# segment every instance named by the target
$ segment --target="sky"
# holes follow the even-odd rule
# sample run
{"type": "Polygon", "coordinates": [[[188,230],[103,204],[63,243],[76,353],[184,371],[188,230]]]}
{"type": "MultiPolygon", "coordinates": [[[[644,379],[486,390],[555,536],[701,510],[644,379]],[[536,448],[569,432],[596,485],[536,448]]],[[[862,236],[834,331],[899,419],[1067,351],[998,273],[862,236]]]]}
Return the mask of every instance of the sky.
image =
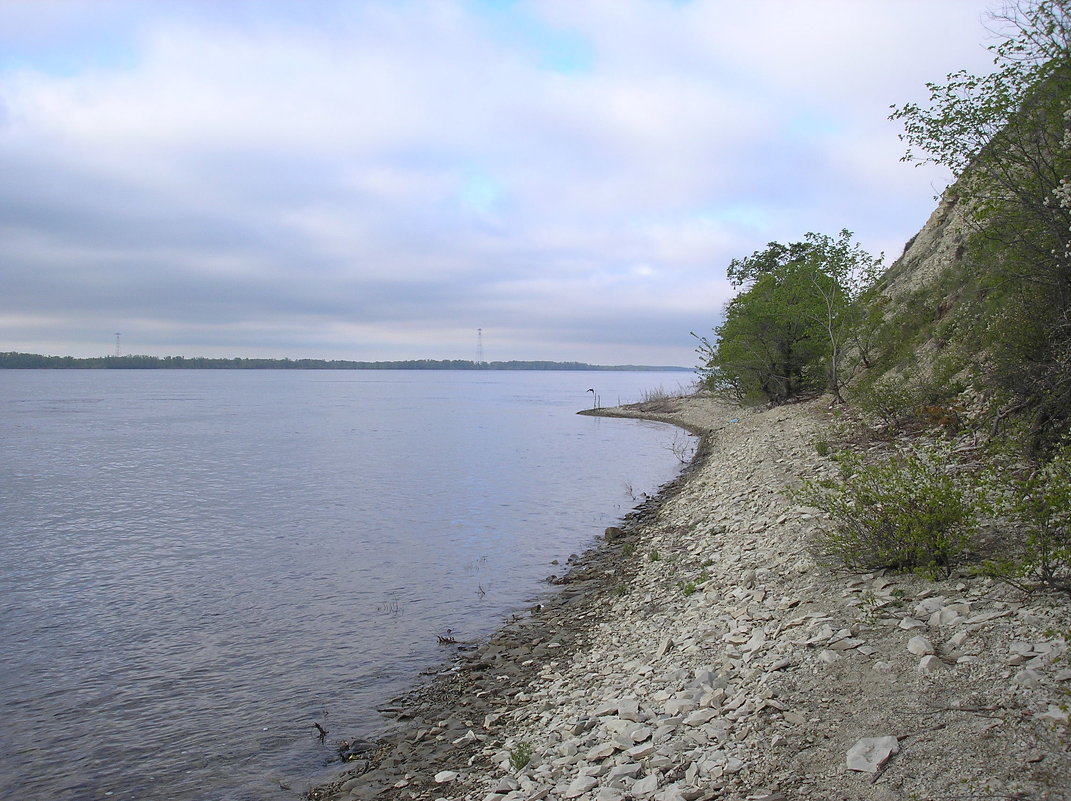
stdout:
{"type": "Polygon", "coordinates": [[[696,365],[694,332],[709,336],[733,291],[724,276],[727,264],[767,246],[848,228],[867,251],[891,263],[925,222],[949,176],[943,169],[902,164],[901,126],[889,120],[890,105],[927,99],[925,85],[963,67],[978,74],[990,70],[994,0],[52,0],[0,0],[0,350],[90,357],[115,353],[117,331],[123,354],[378,360],[475,358],[480,328],[485,360],[541,359],[605,364],[696,365]]]}

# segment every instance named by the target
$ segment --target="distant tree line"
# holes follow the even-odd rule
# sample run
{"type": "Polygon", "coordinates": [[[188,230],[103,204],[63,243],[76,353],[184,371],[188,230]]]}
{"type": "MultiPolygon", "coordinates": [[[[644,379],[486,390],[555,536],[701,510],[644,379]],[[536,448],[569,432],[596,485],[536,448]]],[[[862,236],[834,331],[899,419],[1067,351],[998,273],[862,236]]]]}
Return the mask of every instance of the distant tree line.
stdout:
{"type": "Polygon", "coordinates": [[[630,365],[603,366],[576,362],[535,361],[511,361],[477,362],[469,360],[429,360],[369,361],[302,359],[224,358],[134,355],[79,358],[68,356],[51,356],[14,352],[0,352],[0,369],[280,369],[303,370],[518,370],[597,371],[691,371],[685,367],[630,365]]]}

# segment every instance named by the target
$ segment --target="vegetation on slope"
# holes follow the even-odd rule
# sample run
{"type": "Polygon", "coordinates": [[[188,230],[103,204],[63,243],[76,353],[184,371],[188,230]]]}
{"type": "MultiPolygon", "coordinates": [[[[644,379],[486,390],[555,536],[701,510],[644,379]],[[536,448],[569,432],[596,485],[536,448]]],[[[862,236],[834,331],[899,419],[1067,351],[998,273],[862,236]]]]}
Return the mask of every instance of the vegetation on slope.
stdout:
{"type": "Polygon", "coordinates": [[[917,389],[923,401],[948,400],[970,383],[992,401],[991,413],[1002,421],[1015,416],[1028,424],[1031,447],[1039,451],[1053,448],[1071,420],[1071,0],[1033,0],[1001,18],[1014,28],[1006,40],[993,47],[997,71],[982,78],[954,72],[944,84],[930,84],[931,106],[908,104],[896,109],[891,118],[903,122],[909,150],[904,160],[944,164],[959,176],[942,201],[946,209],[956,207],[967,230],[951,264],[942,274],[895,302],[885,290],[900,265],[878,280],[879,261],[866,255],[843,230],[838,239],[809,232],[801,243],[776,244],[730,264],[727,275],[741,293],[731,301],[713,342],[699,338],[707,386],[741,400],[780,403],[827,388],[840,402],[842,386],[851,379],[862,388],[905,372],[925,374],[917,389]]]}
{"type": "Polygon", "coordinates": [[[909,150],[905,160],[942,163],[960,175],[950,192],[965,206],[968,231],[962,269],[952,280],[959,282],[956,309],[937,334],[956,345],[949,362],[1000,405],[999,416],[1018,415],[1027,425],[1030,448],[1042,452],[1053,449],[1071,421],[1071,3],[1066,0],[1036,0],[1001,18],[1014,33],[994,48],[996,71],[982,79],[960,72],[948,76],[947,84],[930,84],[931,105],[926,109],[910,103],[895,110],[893,118],[903,121],[909,150]]]}
{"type": "Polygon", "coordinates": [[[742,292],[730,302],[714,341],[699,338],[706,387],[742,401],[777,404],[829,390],[836,404],[846,400],[844,419],[864,420],[866,437],[886,440],[884,456],[866,461],[842,454],[840,479],[805,485],[798,498],[828,513],[831,525],[816,547],[834,562],[855,569],[894,568],[943,575],[964,563],[1023,586],[1041,585],[1071,591],[1071,0],[1025,0],[995,18],[1009,33],[993,48],[995,72],[980,78],[961,71],[929,86],[930,104],[895,107],[891,118],[903,123],[908,161],[943,164],[957,175],[928,226],[883,276],[844,230],[838,240],[813,233],[790,245],[775,244],[729,266],[729,278],[742,292]]]}

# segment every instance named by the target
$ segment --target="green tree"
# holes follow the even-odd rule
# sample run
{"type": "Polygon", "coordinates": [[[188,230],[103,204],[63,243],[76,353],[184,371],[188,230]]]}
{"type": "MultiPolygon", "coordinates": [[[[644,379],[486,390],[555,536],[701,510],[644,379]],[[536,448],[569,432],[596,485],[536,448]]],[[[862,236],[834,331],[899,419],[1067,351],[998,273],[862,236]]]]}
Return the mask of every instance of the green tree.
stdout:
{"type": "Polygon", "coordinates": [[[967,207],[973,228],[970,251],[978,289],[973,318],[966,327],[970,347],[986,356],[985,371],[994,388],[1010,396],[1009,408],[1030,413],[1035,448],[1045,448],[1071,420],[1071,173],[1071,0],[1023,0],[995,18],[1007,33],[992,49],[995,71],[981,78],[962,71],[948,75],[945,84],[928,84],[930,105],[907,104],[894,110],[891,118],[903,122],[908,151],[903,160],[947,165],[958,178],[948,193],[967,207]]]}
{"type": "Polygon", "coordinates": [[[842,391],[850,366],[846,358],[847,348],[850,342],[856,346],[856,355],[865,362],[868,351],[869,333],[873,331],[873,316],[864,300],[864,294],[875,281],[884,257],[872,257],[858,245],[851,242],[852,233],[843,228],[836,240],[828,236],[809,233],[805,236],[806,258],[812,284],[821,301],[815,321],[822,329],[828,348],[828,388],[837,403],[843,403],[842,391]]]}
{"type": "Polygon", "coordinates": [[[701,369],[708,387],[742,402],[767,401],[779,404],[807,392],[827,388],[839,403],[848,365],[845,355],[847,344],[864,319],[863,292],[872,282],[882,259],[871,257],[851,241],[852,233],[842,229],[837,239],[809,232],[802,241],[786,245],[774,242],[744,259],[734,259],[726,270],[733,287],[743,290],[727,304],[724,322],[715,329],[715,342],[701,337],[698,351],[705,361],[701,369]]]}
{"type": "Polygon", "coordinates": [[[717,344],[702,340],[700,351],[706,358],[705,372],[707,385],[742,402],[766,401],[782,403],[817,385],[814,367],[821,356],[821,343],[810,321],[818,308],[816,295],[811,289],[809,277],[797,263],[790,263],[775,270],[757,276],[749,288],[732,299],[726,307],[724,322],[715,329],[717,344]]]}

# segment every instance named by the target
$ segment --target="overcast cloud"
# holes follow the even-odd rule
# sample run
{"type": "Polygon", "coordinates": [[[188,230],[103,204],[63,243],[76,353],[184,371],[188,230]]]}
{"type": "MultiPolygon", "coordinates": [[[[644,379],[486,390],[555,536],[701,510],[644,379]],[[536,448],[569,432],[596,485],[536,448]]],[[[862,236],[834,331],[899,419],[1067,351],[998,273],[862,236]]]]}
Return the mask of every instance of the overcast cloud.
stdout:
{"type": "Polygon", "coordinates": [[[777,241],[849,228],[866,249],[891,261],[927,218],[948,176],[939,170],[906,166],[888,105],[926,98],[924,85],[962,67],[981,73],[990,67],[987,3],[977,0],[518,0],[256,0],[200,1],[0,0],[0,349],[85,356],[114,352],[114,332],[122,332],[123,352],[168,355],[311,357],[363,359],[474,358],[477,328],[483,328],[485,358],[695,365],[693,331],[709,332],[731,292],[723,273],[728,262],[777,241]]]}

